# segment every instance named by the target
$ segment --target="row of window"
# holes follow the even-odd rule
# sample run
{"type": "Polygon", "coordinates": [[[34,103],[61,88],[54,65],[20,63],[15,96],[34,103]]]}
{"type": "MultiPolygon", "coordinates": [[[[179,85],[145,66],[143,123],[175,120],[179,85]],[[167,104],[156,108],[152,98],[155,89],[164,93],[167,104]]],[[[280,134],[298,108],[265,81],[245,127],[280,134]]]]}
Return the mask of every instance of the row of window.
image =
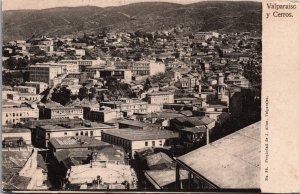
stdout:
{"type": "Polygon", "coordinates": [[[115,137],[108,135],[104,135],[103,138],[103,140],[111,143],[115,145],[119,145],[123,147],[129,148],[130,150],[131,146],[130,141],[128,140],[115,137]]]}
{"type": "MultiPolygon", "coordinates": [[[[25,116],[29,116],[30,115],[29,112],[25,112],[21,113],[6,113],[6,117],[11,117],[11,116],[13,117],[18,116],[16,117],[21,116],[19,117],[25,116]]],[[[35,114],[38,112],[34,112],[35,114]]]]}
{"type": "MultiPolygon", "coordinates": [[[[145,141],[145,146],[146,148],[149,144],[148,141],[145,141]]],[[[159,146],[162,146],[162,140],[159,140],[159,146]]],[[[156,142],[154,141],[152,141],[152,146],[154,147],[156,142]]]]}
{"type": "MultiPolygon", "coordinates": [[[[84,136],[89,136],[89,131],[84,131],[86,132],[83,131],[79,131],[81,132],[77,132],[76,131],[75,136],[79,136],[80,135],[81,136],[86,135],[84,136]]],[[[90,136],[94,136],[94,131],[90,131],[90,136]]],[[[68,134],[68,132],[64,132],[64,135],[67,136],[68,134]]]]}

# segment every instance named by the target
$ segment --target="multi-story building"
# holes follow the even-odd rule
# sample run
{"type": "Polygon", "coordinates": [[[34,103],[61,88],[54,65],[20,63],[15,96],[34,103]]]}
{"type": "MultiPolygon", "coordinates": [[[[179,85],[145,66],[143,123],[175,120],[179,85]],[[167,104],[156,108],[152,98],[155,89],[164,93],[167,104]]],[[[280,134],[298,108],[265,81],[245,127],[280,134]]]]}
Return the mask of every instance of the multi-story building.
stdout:
{"type": "Polygon", "coordinates": [[[99,59],[97,60],[62,60],[57,63],[66,64],[70,64],[77,65],[79,66],[79,70],[81,71],[85,70],[86,67],[98,65],[105,65],[106,63],[107,62],[99,59]]]}
{"type": "Polygon", "coordinates": [[[39,117],[39,110],[34,108],[24,107],[18,106],[15,106],[11,107],[3,107],[2,110],[2,125],[8,125],[12,124],[23,123],[32,120],[37,120],[39,117]]]}
{"type": "Polygon", "coordinates": [[[90,122],[82,123],[71,123],[68,124],[64,123],[55,125],[51,124],[46,125],[38,126],[35,128],[33,133],[34,135],[34,139],[37,145],[44,147],[48,147],[49,145],[49,140],[52,138],[56,137],[73,136],[86,136],[93,137],[99,140],[101,140],[101,132],[107,130],[112,129],[116,129],[116,126],[112,125],[103,124],[103,123],[90,122]]]}
{"type": "Polygon", "coordinates": [[[79,118],[83,119],[83,108],[81,107],[76,107],[54,106],[48,106],[46,107],[41,109],[40,114],[41,112],[40,119],[65,119],[69,118],[70,119],[79,118]]]}
{"type": "Polygon", "coordinates": [[[153,93],[147,94],[147,99],[149,104],[154,104],[163,105],[165,103],[174,103],[174,94],[173,94],[169,92],[155,92],[153,93]]]}
{"type": "Polygon", "coordinates": [[[102,106],[106,106],[115,109],[115,108],[119,108],[121,112],[125,113],[126,116],[131,115],[135,113],[141,113],[146,114],[147,112],[147,102],[135,99],[131,99],[123,98],[125,99],[121,99],[121,101],[105,102],[101,102],[100,105],[102,106]]]}
{"type": "Polygon", "coordinates": [[[151,61],[117,61],[115,64],[116,68],[119,69],[129,69],[131,70],[133,75],[139,75],[141,76],[146,75],[151,76],[156,75],[160,73],[164,73],[166,68],[164,63],[160,63],[151,61]]]}
{"type": "Polygon", "coordinates": [[[48,64],[39,64],[35,65],[31,65],[29,68],[30,74],[30,81],[37,82],[43,82],[49,84],[49,86],[52,86],[53,84],[53,79],[58,76],[58,69],[56,66],[48,64]]]}
{"type": "Polygon", "coordinates": [[[132,157],[134,157],[135,152],[139,150],[144,148],[159,147],[171,146],[172,145],[176,142],[179,136],[179,134],[177,133],[165,130],[140,130],[132,129],[126,128],[128,129],[111,130],[103,131],[102,134],[102,141],[108,142],[109,143],[123,147],[131,156],[132,157]]]}

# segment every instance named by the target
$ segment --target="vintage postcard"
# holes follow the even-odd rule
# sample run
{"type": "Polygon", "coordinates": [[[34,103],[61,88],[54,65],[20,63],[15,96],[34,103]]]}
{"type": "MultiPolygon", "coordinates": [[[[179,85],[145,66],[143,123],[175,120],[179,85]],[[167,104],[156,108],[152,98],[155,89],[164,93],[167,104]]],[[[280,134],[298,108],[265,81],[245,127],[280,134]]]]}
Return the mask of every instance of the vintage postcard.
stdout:
{"type": "Polygon", "coordinates": [[[2,5],[2,124],[2,152],[2,191],[7,192],[47,193],[82,192],[229,192],[300,192],[300,64],[300,24],[299,1],[253,1],[149,0],[3,0],[2,5]]]}

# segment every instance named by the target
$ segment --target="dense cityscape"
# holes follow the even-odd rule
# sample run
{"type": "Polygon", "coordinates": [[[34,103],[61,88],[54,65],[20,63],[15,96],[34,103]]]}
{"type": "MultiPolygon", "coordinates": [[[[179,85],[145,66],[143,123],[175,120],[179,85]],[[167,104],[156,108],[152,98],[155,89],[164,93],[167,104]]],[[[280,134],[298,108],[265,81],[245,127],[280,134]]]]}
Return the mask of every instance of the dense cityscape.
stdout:
{"type": "Polygon", "coordinates": [[[191,190],[239,188],[244,189],[259,189],[260,159],[261,78],[262,51],[261,34],[255,31],[231,33],[205,32],[193,32],[181,26],[177,26],[171,29],[152,32],[135,31],[131,32],[116,32],[104,29],[97,34],[83,34],[79,36],[33,36],[25,40],[17,40],[3,43],[2,72],[2,174],[3,190],[104,190],[110,189],[133,190],[191,190]]]}

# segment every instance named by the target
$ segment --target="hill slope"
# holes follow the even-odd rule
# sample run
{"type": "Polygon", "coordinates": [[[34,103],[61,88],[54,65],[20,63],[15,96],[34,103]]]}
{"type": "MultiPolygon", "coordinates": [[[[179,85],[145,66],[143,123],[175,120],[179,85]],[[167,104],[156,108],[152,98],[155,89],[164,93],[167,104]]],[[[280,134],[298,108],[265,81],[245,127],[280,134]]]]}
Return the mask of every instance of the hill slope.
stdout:
{"type": "Polygon", "coordinates": [[[109,28],[113,30],[121,30],[134,31],[138,30],[151,31],[166,29],[179,25],[189,27],[194,31],[200,30],[205,31],[214,30],[227,32],[256,30],[261,32],[261,16],[262,8],[261,3],[255,2],[236,2],[208,1],[185,5],[171,3],[155,2],[148,2],[131,4],[123,6],[102,8],[93,6],[75,7],[64,7],[39,10],[29,10],[7,11],[3,12],[3,41],[28,38],[34,35],[38,36],[43,34],[48,35],[66,35],[87,32],[98,32],[104,28],[109,28]]]}

